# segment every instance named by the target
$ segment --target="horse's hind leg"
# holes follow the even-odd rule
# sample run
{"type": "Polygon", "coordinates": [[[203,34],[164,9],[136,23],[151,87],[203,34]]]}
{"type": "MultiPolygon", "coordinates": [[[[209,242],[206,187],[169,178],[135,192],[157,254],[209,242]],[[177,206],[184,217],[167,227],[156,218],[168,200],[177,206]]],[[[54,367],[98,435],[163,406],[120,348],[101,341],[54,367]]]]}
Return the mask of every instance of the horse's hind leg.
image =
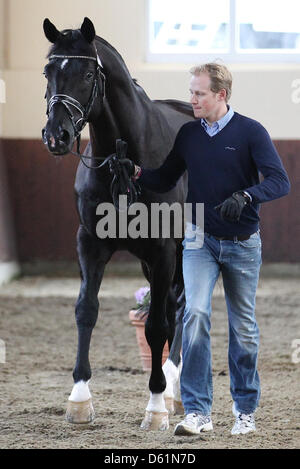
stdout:
{"type": "Polygon", "coordinates": [[[155,261],[149,264],[151,275],[151,301],[148,318],[145,327],[145,333],[147,341],[151,349],[152,359],[152,368],[149,382],[150,398],[146,410],[146,415],[140,427],[146,430],[165,430],[169,427],[168,414],[163,395],[166,385],[165,377],[162,368],[162,356],[163,348],[168,337],[168,323],[166,313],[167,301],[168,295],[175,269],[175,252],[171,242],[155,255],[155,261]]]}
{"type": "Polygon", "coordinates": [[[180,385],[181,359],[182,336],[183,322],[183,315],[185,307],[185,299],[184,288],[181,294],[177,300],[176,323],[175,333],[170,350],[169,356],[163,366],[163,371],[165,375],[167,385],[164,394],[165,403],[170,414],[180,414],[184,413],[183,407],[181,402],[180,385]]]}
{"type": "Polygon", "coordinates": [[[185,306],[185,296],[184,283],[182,269],[182,245],[181,242],[177,244],[176,255],[176,268],[173,283],[172,291],[174,292],[176,299],[176,324],[174,337],[170,349],[169,357],[164,364],[163,369],[167,383],[164,395],[166,406],[170,414],[184,413],[183,407],[181,401],[180,385],[181,361],[182,334],[183,324],[183,317],[185,306]]]}
{"type": "Polygon", "coordinates": [[[68,401],[66,416],[67,421],[73,423],[87,423],[92,421],[94,417],[94,413],[91,396],[89,389],[88,383],[91,377],[91,370],[89,360],[89,349],[92,332],[97,320],[99,304],[98,299],[98,294],[105,266],[111,256],[111,252],[96,239],[92,237],[85,231],[83,227],[80,227],[78,232],[77,241],[77,247],[81,272],[81,284],[79,296],[76,304],[75,313],[78,332],[78,344],[76,364],[73,373],[74,384],[73,389],[68,401]]]}

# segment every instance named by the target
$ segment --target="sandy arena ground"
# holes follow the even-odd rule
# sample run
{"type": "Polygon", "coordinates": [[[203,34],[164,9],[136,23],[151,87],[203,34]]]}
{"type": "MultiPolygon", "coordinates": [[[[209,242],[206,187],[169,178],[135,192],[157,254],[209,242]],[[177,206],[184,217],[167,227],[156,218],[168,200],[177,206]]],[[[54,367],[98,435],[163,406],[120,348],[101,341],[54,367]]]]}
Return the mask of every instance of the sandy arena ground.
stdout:
{"type": "Polygon", "coordinates": [[[135,305],[134,292],[146,283],[141,277],[123,278],[106,276],[101,287],[100,313],[92,338],[90,357],[93,373],[90,387],[92,392],[96,418],[92,424],[81,426],[68,424],[64,419],[66,403],[72,387],[72,369],[74,365],[77,341],[74,307],[79,286],[78,279],[29,277],[18,280],[0,288],[0,336],[2,347],[2,359],[6,363],[0,363],[0,448],[50,448],[155,449],[192,450],[210,448],[300,448],[299,389],[300,365],[300,351],[293,347],[297,338],[300,350],[300,296],[299,279],[260,279],[257,298],[257,315],[261,336],[261,344],[259,366],[262,389],[261,403],[256,415],[258,432],[245,436],[231,436],[230,432],[233,422],[227,363],[227,317],[221,282],[216,287],[213,299],[212,342],[214,385],[214,404],[212,412],[214,431],[194,437],[177,437],[173,435],[174,426],[182,417],[174,415],[170,419],[170,429],[165,432],[145,432],[139,429],[148,399],[148,375],[142,371],[134,330],[128,319],[128,312],[135,305]]]}

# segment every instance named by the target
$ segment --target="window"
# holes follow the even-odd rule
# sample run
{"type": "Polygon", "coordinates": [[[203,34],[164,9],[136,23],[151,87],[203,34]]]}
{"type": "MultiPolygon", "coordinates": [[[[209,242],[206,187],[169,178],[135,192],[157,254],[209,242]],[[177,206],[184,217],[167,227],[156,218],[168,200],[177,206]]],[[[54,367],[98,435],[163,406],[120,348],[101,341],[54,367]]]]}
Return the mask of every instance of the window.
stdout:
{"type": "Polygon", "coordinates": [[[204,0],[149,0],[149,42],[148,61],[167,62],[199,62],[199,58],[205,60],[213,60],[217,58],[235,62],[254,61],[271,61],[275,62],[284,61],[300,62],[300,0],[294,0],[236,0],[215,0],[211,2],[204,0]]]}

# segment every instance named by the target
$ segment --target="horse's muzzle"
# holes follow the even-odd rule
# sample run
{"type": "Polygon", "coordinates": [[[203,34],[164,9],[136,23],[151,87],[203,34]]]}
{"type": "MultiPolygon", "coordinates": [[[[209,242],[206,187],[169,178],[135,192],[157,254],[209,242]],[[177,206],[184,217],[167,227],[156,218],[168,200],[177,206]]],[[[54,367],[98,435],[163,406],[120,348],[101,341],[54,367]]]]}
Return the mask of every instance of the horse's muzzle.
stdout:
{"type": "Polygon", "coordinates": [[[42,136],[43,142],[47,147],[49,152],[50,152],[54,155],[64,155],[70,152],[72,147],[71,136],[67,130],[59,130],[59,131],[57,136],[47,131],[47,126],[42,131],[42,136]]]}

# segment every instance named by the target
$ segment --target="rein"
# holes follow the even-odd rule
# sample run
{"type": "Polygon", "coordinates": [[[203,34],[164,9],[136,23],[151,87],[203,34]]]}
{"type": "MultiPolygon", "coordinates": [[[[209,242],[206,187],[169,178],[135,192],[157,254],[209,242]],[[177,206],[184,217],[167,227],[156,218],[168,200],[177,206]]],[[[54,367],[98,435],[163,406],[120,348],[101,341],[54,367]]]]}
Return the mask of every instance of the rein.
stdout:
{"type": "Polygon", "coordinates": [[[110,158],[116,154],[109,155],[108,157],[98,157],[92,156],[92,157],[84,155],[80,153],[80,149],[81,135],[79,134],[76,139],[76,141],[77,151],[75,152],[71,150],[70,153],[78,157],[81,161],[83,165],[89,169],[99,169],[109,162],[110,158]],[[104,162],[96,166],[90,166],[85,163],[84,159],[96,160],[100,160],[104,162]]]}
{"type": "Polygon", "coordinates": [[[79,152],[80,140],[80,135],[77,140],[78,151],[76,152],[71,151],[70,153],[79,157],[82,163],[89,169],[98,169],[108,164],[110,171],[114,175],[110,185],[110,191],[114,206],[119,211],[126,211],[129,207],[131,205],[136,202],[141,193],[141,189],[138,183],[131,178],[120,161],[126,157],[127,151],[127,142],[120,139],[116,139],[116,152],[106,157],[94,157],[84,156],[79,152]],[[103,160],[101,164],[95,167],[91,167],[84,162],[83,158],[103,160]],[[119,195],[126,195],[127,199],[126,206],[120,208],[119,201],[119,195]]]}

